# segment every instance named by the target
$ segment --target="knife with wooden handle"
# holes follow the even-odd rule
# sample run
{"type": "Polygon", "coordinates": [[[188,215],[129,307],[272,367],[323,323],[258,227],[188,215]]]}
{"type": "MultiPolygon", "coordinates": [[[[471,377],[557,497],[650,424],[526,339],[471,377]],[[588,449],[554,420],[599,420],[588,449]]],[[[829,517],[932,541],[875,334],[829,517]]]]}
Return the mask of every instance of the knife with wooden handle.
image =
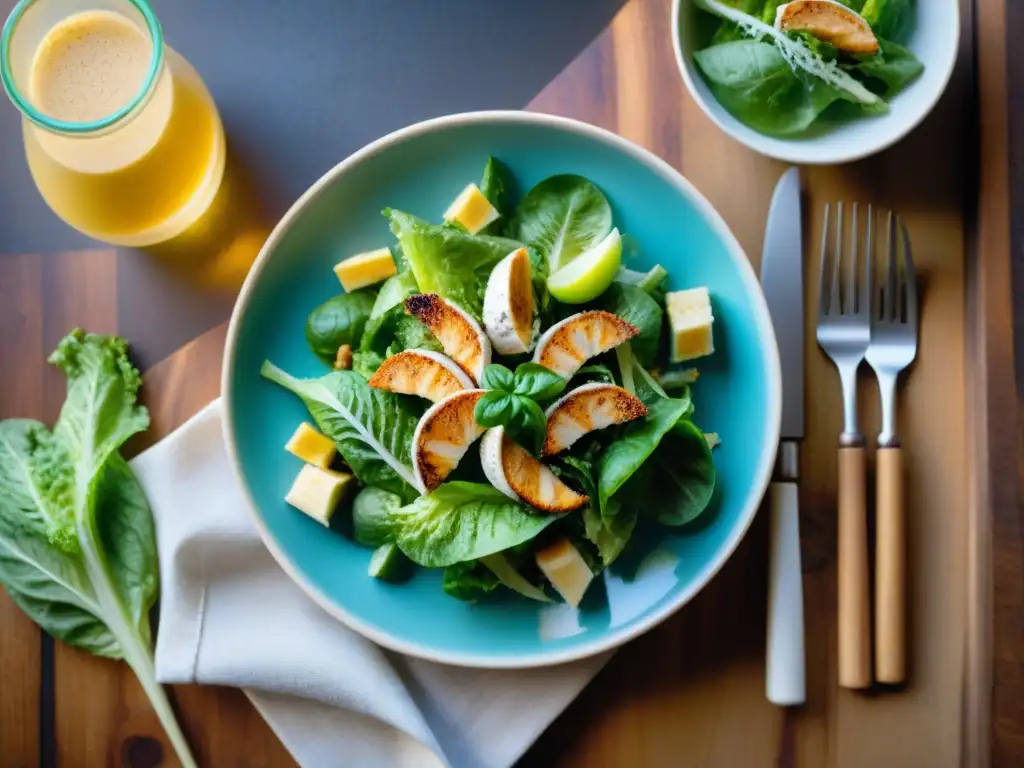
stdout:
{"type": "Polygon", "coordinates": [[[761,268],[761,282],[771,315],[779,348],[782,377],[781,439],[773,478],[766,499],[771,517],[767,630],[766,697],[779,706],[799,705],[805,701],[804,620],[799,524],[799,445],[804,435],[804,323],[802,227],[799,170],[791,167],[781,178],[774,192],[767,222],[761,268]]]}

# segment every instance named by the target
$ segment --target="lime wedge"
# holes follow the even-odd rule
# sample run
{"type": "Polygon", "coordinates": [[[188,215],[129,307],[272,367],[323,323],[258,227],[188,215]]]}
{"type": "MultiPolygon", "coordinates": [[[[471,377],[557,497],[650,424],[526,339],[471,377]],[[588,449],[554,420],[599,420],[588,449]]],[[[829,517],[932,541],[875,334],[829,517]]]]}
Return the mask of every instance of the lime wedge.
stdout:
{"type": "Polygon", "coordinates": [[[622,242],[618,229],[614,228],[602,241],[578,256],[571,262],[548,277],[547,284],[552,295],[559,301],[569,304],[580,304],[593,300],[603,293],[611,284],[621,264],[622,242]]]}

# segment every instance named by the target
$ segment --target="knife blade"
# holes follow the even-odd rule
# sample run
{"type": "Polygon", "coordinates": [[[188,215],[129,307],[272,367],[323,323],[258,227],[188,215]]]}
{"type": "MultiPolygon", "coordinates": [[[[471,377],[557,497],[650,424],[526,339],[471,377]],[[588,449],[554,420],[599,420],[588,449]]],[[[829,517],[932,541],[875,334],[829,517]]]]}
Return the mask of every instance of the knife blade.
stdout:
{"type": "Polygon", "coordinates": [[[780,441],[774,476],[767,495],[771,518],[766,671],[766,697],[780,706],[800,705],[805,699],[805,672],[802,573],[800,552],[798,487],[799,471],[799,442],[804,436],[804,321],[802,219],[799,169],[794,167],[785,172],[777,184],[770,205],[762,256],[761,281],[778,343],[782,377],[782,411],[780,441]]]}

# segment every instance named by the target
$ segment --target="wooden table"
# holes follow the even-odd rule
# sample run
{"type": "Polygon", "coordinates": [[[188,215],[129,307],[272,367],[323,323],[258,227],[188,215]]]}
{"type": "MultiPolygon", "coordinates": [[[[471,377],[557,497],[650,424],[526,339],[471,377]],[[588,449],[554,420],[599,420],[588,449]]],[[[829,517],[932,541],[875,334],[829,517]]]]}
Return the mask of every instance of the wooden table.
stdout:
{"type": "MultiPolygon", "coordinates": [[[[1010,255],[1020,255],[1024,228],[1010,225],[1010,205],[1024,189],[1024,111],[1007,93],[1024,93],[1024,66],[1006,60],[1007,41],[1024,28],[1024,5],[996,0],[964,0],[961,57],[947,96],[925,124],[895,148],[873,159],[840,168],[812,168],[803,175],[811,211],[834,199],[869,201],[901,211],[910,227],[925,293],[919,361],[903,392],[900,417],[908,472],[912,681],[905,689],[860,695],[839,689],[836,682],[835,589],[835,440],[840,420],[838,380],[807,329],[808,421],[802,493],[809,702],[796,711],[773,708],[763,697],[765,529],[760,519],[722,573],[680,614],[624,649],[530,751],[521,765],[870,767],[1024,766],[1024,552],[1021,523],[1018,406],[1024,390],[1013,363],[1020,332],[1012,299],[1024,295],[1024,276],[1010,255]]],[[[568,115],[609,128],[654,151],[685,173],[722,213],[756,265],[759,259],[769,196],[784,166],[748,151],[720,133],[692,102],[678,77],[669,42],[669,0],[630,0],[608,29],[529,105],[532,110],[568,115]]],[[[88,656],[47,639],[3,594],[0,598],[0,764],[77,766],[174,764],[157,720],[127,667],[88,656]]],[[[42,362],[60,337],[73,326],[131,337],[132,329],[117,325],[116,262],[112,250],[0,257],[0,417],[31,416],[52,420],[63,398],[63,380],[42,362]]],[[[241,692],[181,685],[173,694],[185,728],[202,765],[277,766],[293,763],[241,692]]],[[[146,373],[145,396],[154,417],[149,442],[165,434],[217,395],[225,328],[219,325],[146,373]]],[[[864,426],[878,423],[877,391],[865,376],[861,393],[864,426]]],[[[815,259],[808,253],[808,307],[817,301],[815,259]]],[[[809,243],[820,225],[809,222],[809,243]]]]}

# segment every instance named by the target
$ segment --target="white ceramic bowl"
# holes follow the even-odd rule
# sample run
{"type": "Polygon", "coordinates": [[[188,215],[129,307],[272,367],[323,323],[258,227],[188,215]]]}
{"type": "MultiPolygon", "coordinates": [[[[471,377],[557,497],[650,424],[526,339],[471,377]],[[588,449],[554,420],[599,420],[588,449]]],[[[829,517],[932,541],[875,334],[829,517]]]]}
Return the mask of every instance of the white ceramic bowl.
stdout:
{"type": "Polygon", "coordinates": [[[693,60],[693,53],[697,46],[695,16],[700,12],[692,0],[674,0],[672,23],[673,44],[677,63],[687,87],[702,110],[727,134],[759,153],[796,164],[837,164],[856,160],[884,150],[904,137],[924,119],[941,97],[952,74],[959,48],[959,6],[956,0],[922,0],[916,4],[916,21],[912,36],[906,44],[925,66],[923,74],[890,102],[890,111],[886,115],[849,120],[823,133],[803,137],[779,138],[760,133],[731,115],[716,99],[693,60]]]}

